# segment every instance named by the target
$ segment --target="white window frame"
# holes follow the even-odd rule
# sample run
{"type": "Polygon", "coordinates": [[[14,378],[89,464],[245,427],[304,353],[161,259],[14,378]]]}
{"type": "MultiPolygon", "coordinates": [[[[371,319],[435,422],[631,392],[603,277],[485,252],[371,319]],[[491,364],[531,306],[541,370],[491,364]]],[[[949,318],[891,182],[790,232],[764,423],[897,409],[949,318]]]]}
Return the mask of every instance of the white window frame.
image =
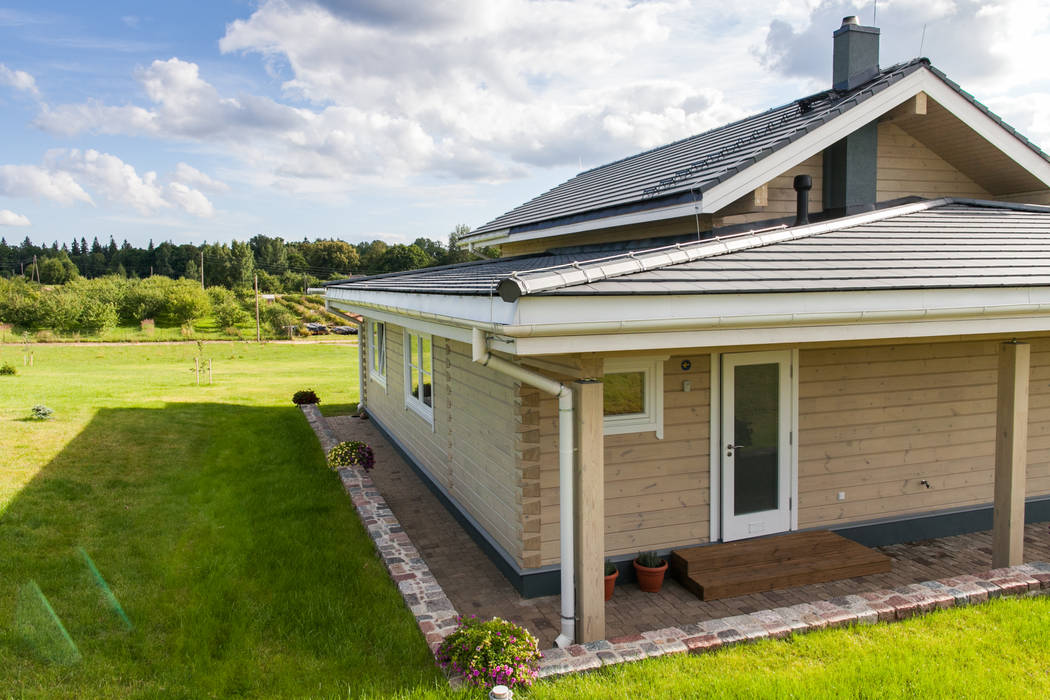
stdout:
{"type": "Polygon", "coordinates": [[[386,323],[370,319],[368,333],[368,352],[369,376],[386,390],[387,353],[386,348],[386,323]],[[380,369],[376,369],[376,358],[381,358],[380,369]],[[376,337],[379,337],[379,349],[376,348],[376,337]]]}
{"type": "Polygon", "coordinates": [[[412,344],[411,337],[415,335],[419,347],[422,348],[422,342],[424,338],[430,341],[431,369],[429,373],[431,390],[431,403],[434,404],[436,387],[434,383],[434,348],[433,337],[429,334],[412,331],[406,328],[403,336],[405,407],[412,410],[433,426],[434,420],[433,405],[429,406],[424,403],[421,396],[413,394],[411,388],[411,368],[416,367],[420,373],[420,390],[422,392],[424,372],[421,359],[417,358],[418,365],[412,364],[411,351],[412,344]]]}
{"type": "Polygon", "coordinates": [[[603,431],[605,435],[622,434],[641,432],[655,432],[658,439],[663,439],[663,409],[664,381],[663,363],[667,356],[654,357],[606,359],[604,363],[604,375],[621,373],[642,372],[644,377],[644,410],[639,413],[603,417],[603,431]]]}

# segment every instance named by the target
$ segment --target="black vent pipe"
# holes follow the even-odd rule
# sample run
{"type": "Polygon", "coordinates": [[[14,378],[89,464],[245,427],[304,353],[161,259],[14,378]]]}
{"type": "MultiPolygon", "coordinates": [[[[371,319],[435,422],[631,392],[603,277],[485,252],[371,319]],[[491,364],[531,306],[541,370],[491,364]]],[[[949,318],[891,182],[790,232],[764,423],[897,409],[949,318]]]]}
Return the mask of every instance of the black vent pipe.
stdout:
{"type": "Polygon", "coordinates": [[[796,217],[793,226],[805,225],[809,223],[808,212],[808,200],[809,192],[812,187],[812,179],[810,175],[802,174],[794,177],[793,186],[797,194],[796,217]]]}

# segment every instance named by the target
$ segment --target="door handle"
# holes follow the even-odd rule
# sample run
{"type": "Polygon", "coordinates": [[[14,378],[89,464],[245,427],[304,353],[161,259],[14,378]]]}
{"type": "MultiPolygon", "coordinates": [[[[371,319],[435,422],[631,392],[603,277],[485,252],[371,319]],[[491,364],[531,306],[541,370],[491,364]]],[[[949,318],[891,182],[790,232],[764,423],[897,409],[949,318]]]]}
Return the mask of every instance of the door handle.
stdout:
{"type": "Polygon", "coordinates": [[[739,445],[729,444],[725,446],[727,451],[726,456],[732,458],[734,450],[739,448],[746,447],[745,445],[739,445]]]}

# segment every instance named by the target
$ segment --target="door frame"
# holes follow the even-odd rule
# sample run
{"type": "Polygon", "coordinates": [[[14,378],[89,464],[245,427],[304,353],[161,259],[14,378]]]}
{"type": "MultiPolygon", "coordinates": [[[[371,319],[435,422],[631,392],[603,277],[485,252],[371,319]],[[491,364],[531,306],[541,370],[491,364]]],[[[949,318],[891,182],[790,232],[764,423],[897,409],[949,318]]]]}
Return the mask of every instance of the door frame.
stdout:
{"type": "MultiPolygon", "coordinates": [[[[754,349],[742,349],[733,351],[712,351],[710,355],[709,456],[709,543],[723,540],[722,463],[723,446],[722,433],[722,409],[723,403],[722,380],[722,357],[726,354],[743,354],[762,351],[754,349]]],[[[789,400],[790,424],[788,457],[789,461],[788,467],[790,483],[789,531],[798,530],[798,415],[799,349],[794,347],[789,351],[789,400]]]]}

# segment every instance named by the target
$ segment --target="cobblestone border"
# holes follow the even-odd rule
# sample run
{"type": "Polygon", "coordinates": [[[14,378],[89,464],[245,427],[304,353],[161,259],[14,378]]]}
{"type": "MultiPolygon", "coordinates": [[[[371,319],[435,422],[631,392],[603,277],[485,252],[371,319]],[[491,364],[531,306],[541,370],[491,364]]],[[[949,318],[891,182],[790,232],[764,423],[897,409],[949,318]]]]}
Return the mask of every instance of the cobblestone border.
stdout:
{"type": "MultiPolygon", "coordinates": [[[[424,561],[368,475],[363,470],[345,466],[337,471],[341,480],[390,575],[415,619],[432,652],[435,653],[442,642],[458,625],[458,614],[424,561]]],[[[303,404],[301,409],[326,454],[339,442],[315,404],[303,404]]]]}
{"type": "MultiPolygon", "coordinates": [[[[971,605],[999,597],[1050,594],[1050,563],[1034,562],[1017,566],[997,569],[974,575],[964,575],[734,616],[543,651],[538,670],[540,678],[590,670],[644,658],[681,653],[701,653],[744,642],[767,638],[778,638],[819,629],[902,620],[937,609],[971,605]]],[[[458,614],[369,477],[361,469],[340,468],[339,475],[390,574],[433,652],[457,625],[458,614]]],[[[315,404],[300,406],[326,454],[338,441],[315,404]]]]}

